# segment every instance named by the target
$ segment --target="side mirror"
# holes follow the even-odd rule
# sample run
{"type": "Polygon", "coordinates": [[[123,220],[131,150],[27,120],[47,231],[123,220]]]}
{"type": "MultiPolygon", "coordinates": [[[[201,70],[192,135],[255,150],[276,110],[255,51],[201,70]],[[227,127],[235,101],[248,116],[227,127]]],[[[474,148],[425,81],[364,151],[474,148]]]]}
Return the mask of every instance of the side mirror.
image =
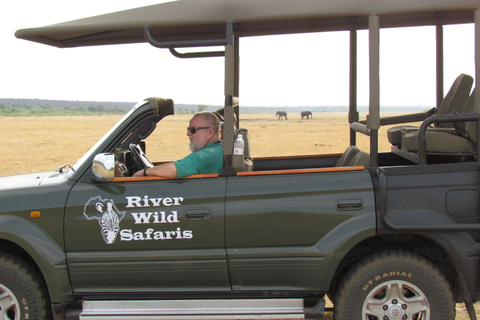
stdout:
{"type": "Polygon", "coordinates": [[[102,153],[96,155],[93,161],[92,166],[92,170],[96,181],[101,182],[108,182],[113,180],[115,176],[115,164],[116,162],[115,155],[110,153],[102,153]]]}

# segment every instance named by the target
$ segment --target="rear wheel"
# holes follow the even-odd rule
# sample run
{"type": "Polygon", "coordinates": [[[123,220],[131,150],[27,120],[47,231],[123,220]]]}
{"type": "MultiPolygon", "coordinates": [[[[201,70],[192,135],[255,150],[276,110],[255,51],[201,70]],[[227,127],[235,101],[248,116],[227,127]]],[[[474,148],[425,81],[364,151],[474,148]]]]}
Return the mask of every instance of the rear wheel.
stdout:
{"type": "Polygon", "coordinates": [[[398,251],[386,251],[368,258],[354,266],[340,284],[334,300],[334,319],[341,320],[361,319],[366,320],[398,320],[402,319],[415,320],[452,320],[455,316],[455,303],[448,283],[442,274],[426,259],[408,252],[398,251]]]}
{"type": "Polygon", "coordinates": [[[49,319],[51,315],[47,291],[43,280],[35,269],[27,262],[9,253],[2,252],[0,255],[0,319],[15,320],[49,319]]]}

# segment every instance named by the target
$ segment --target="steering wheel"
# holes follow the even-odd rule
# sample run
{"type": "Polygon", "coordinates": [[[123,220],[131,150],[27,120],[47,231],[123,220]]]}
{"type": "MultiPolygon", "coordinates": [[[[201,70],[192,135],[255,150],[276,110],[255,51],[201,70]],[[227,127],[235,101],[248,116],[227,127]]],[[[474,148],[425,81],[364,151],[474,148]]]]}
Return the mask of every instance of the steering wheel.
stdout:
{"type": "Polygon", "coordinates": [[[134,164],[138,171],[146,167],[152,167],[154,166],[141,149],[137,144],[130,143],[129,148],[132,153],[133,159],[134,164]]]}

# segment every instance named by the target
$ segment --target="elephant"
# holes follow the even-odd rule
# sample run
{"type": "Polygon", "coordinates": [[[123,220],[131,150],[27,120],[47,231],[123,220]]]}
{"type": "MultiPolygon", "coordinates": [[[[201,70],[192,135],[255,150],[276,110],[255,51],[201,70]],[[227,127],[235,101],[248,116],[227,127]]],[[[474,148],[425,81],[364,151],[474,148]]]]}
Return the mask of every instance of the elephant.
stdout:
{"type": "Polygon", "coordinates": [[[306,118],[309,119],[311,118],[313,121],[313,116],[311,112],[309,111],[302,111],[301,113],[302,121],[304,117],[308,117],[306,118]]]}
{"type": "Polygon", "coordinates": [[[284,111],[277,111],[276,113],[276,117],[279,119],[283,119],[284,116],[285,120],[287,120],[287,113],[284,111]]]}

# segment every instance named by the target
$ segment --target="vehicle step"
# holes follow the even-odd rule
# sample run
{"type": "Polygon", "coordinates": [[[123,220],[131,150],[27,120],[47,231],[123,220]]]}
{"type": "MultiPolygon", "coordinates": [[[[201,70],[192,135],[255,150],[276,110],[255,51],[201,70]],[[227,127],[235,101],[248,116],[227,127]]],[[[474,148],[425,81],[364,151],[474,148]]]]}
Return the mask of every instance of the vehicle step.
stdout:
{"type": "Polygon", "coordinates": [[[225,300],[220,299],[216,300],[140,300],[118,301],[84,301],[82,305],[82,310],[78,319],[93,320],[102,320],[113,319],[117,320],[138,319],[146,320],[161,319],[258,319],[295,319],[304,318],[304,308],[302,299],[257,299],[225,300]]]}

